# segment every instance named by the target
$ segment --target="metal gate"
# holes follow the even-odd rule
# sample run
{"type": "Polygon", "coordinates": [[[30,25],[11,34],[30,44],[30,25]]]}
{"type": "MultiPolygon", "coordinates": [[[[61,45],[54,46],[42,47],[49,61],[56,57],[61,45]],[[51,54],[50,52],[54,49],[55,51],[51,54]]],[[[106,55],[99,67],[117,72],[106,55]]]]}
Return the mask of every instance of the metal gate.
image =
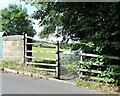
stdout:
{"type": "MultiPolygon", "coordinates": [[[[23,37],[25,38],[24,41],[25,39],[24,44],[24,52],[25,50],[24,57],[24,63],[27,64],[32,65],[39,66],[40,71],[41,70],[50,71],[54,71],[56,74],[56,78],[59,79],[60,77],[60,66],[59,59],[60,61],[59,57],[60,59],[59,54],[59,42],[47,41],[35,40],[33,37],[27,36],[27,34],[23,37]],[[40,44],[45,44],[43,43],[47,44],[51,44],[55,46],[57,48],[54,50],[41,50],[40,47],[40,44]],[[54,53],[54,55],[56,55],[54,59],[52,58],[47,58],[39,56],[38,53],[45,55],[43,54],[48,53],[50,54],[54,53]],[[28,46],[31,45],[32,49],[35,44],[38,44],[39,46],[34,48],[36,48],[38,48],[33,50],[28,49],[28,46]],[[46,64],[46,59],[47,60],[50,61],[54,61],[54,63],[47,62],[46,64]],[[28,41],[30,38],[32,42],[28,42],[28,41]],[[27,54],[30,53],[31,53],[31,56],[27,54]],[[42,63],[41,61],[42,59],[42,63]],[[43,62],[44,60],[45,62],[43,62]],[[34,55],[35,54],[37,55],[34,55]]],[[[47,55],[49,54],[45,54],[47,55]]]]}

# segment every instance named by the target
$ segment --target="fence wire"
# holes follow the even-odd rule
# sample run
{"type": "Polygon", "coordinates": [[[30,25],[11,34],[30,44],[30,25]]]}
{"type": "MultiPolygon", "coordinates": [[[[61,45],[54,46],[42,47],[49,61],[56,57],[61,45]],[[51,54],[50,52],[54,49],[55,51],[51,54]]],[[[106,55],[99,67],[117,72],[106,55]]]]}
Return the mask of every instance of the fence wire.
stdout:
{"type": "Polygon", "coordinates": [[[60,61],[60,71],[61,75],[60,78],[66,80],[75,80],[79,77],[79,73],[80,65],[78,61],[79,61],[79,57],[78,59],[77,55],[73,54],[69,54],[67,55],[62,55],[60,61]]]}

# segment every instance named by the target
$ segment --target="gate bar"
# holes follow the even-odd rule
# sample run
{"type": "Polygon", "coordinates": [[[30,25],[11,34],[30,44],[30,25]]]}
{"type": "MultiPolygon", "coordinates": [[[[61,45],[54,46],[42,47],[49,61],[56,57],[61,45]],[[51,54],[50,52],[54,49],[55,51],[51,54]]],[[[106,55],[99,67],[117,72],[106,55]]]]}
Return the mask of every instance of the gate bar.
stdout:
{"type": "Polygon", "coordinates": [[[59,52],[60,54],[59,47],[59,41],[57,41],[56,50],[56,66],[57,64],[56,71],[56,78],[59,79],[60,79],[60,59],[59,52]]]}

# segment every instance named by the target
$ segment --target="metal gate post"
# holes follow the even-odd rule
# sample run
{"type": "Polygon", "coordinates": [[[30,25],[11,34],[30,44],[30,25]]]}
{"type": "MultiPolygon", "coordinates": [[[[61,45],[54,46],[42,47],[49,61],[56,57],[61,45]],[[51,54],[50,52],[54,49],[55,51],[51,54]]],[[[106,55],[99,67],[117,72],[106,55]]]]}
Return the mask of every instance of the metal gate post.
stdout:
{"type": "Polygon", "coordinates": [[[26,40],[25,33],[24,34],[24,65],[25,63],[25,49],[26,43],[25,45],[26,40]]]}
{"type": "Polygon", "coordinates": [[[28,34],[24,34],[24,65],[26,62],[26,55],[27,57],[26,53],[27,54],[26,52],[27,50],[26,51],[27,47],[26,42],[27,44],[27,37],[26,39],[27,35],[28,34]]]}
{"type": "Polygon", "coordinates": [[[59,52],[60,54],[59,47],[59,41],[57,41],[56,48],[56,66],[57,64],[56,69],[56,78],[59,79],[60,79],[60,57],[59,52]]]}

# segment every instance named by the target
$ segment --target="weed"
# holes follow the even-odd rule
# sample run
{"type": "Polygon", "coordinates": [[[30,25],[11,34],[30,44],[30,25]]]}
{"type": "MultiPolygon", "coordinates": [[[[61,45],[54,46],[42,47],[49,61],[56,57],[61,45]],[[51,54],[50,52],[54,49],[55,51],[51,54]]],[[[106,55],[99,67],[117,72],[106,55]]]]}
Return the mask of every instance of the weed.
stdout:
{"type": "Polygon", "coordinates": [[[76,86],[80,87],[84,87],[97,90],[103,92],[113,94],[120,94],[120,86],[115,85],[113,84],[109,84],[97,82],[89,81],[77,80],[76,85],[76,86]]]}
{"type": "Polygon", "coordinates": [[[8,67],[6,68],[13,66],[14,66],[15,63],[11,60],[7,61],[2,61],[0,65],[0,67],[8,67]]]}

